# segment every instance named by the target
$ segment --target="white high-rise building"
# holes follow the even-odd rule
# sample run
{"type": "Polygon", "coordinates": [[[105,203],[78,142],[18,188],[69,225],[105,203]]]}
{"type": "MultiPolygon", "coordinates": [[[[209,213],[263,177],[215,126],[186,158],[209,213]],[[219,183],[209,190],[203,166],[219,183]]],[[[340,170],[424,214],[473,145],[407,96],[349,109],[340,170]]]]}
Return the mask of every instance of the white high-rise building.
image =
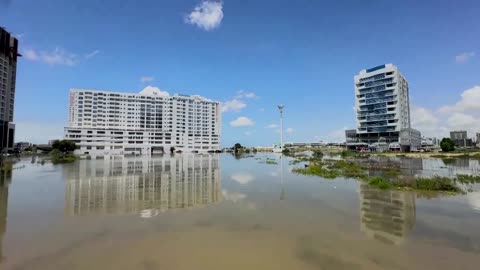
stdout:
{"type": "Polygon", "coordinates": [[[410,118],[409,89],[407,80],[400,72],[397,67],[391,64],[386,64],[362,71],[354,77],[355,85],[355,109],[357,117],[357,136],[359,141],[369,143],[377,142],[380,138],[384,138],[386,143],[399,142],[399,132],[403,129],[410,129],[410,118]]]}
{"type": "Polygon", "coordinates": [[[199,96],[176,95],[171,96],[154,88],[147,88],[138,94],[91,90],[71,89],[69,101],[69,126],[65,128],[65,139],[75,141],[80,148],[75,152],[82,154],[98,155],[117,154],[147,154],[177,150],[188,152],[198,151],[203,152],[220,150],[219,146],[221,127],[221,111],[219,103],[199,96]]]}

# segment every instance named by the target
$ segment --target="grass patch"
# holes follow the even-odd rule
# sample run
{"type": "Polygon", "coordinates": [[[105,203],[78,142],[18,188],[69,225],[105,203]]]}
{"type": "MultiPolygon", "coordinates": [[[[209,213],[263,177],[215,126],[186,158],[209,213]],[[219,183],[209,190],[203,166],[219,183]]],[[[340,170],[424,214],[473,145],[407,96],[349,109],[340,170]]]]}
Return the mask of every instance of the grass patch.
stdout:
{"type": "Polygon", "coordinates": [[[308,167],[304,168],[297,168],[292,170],[292,172],[300,174],[309,175],[313,175],[322,177],[328,179],[334,179],[340,176],[341,175],[339,171],[337,170],[328,169],[323,167],[323,164],[313,163],[311,163],[308,167]]]}
{"type": "Polygon", "coordinates": [[[387,180],[383,178],[379,177],[373,177],[368,180],[368,185],[374,187],[381,189],[390,189],[392,186],[392,184],[387,180]]]}
{"type": "Polygon", "coordinates": [[[455,181],[449,178],[445,177],[437,176],[432,176],[434,177],[426,178],[416,178],[414,182],[413,183],[413,188],[419,190],[440,191],[457,192],[461,192],[461,191],[457,185],[456,187],[455,181]]]}
{"type": "Polygon", "coordinates": [[[13,170],[13,162],[9,160],[5,161],[4,161],[0,169],[1,169],[1,171],[5,172],[9,172],[13,170]]]}
{"type": "Polygon", "coordinates": [[[461,183],[466,184],[480,183],[480,176],[468,175],[458,174],[456,179],[461,183]]]}

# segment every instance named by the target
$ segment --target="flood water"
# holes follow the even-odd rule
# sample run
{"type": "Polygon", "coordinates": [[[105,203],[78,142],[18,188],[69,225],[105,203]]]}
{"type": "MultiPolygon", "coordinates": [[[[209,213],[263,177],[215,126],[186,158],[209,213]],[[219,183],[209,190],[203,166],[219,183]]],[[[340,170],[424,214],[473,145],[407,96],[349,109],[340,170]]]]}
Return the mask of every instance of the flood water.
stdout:
{"type": "MultiPolygon", "coordinates": [[[[480,262],[480,192],[473,192],[457,196],[417,196],[414,192],[384,191],[373,189],[353,179],[325,180],[321,178],[291,174],[289,160],[269,153],[238,159],[229,154],[196,155],[180,154],[155,157],[106,157],[102,159],[80,160],[72,164],[59,165],[32,163],[30,158],[19,161],[11,174],[2,175],[0,185],[0,269],[207,269],[478,269],[480,262]],[[276,160],[278,164],[266,164],[266,157],[276,160]]],[[[391,161],[413,174],[426,175],[452,175],[458,173],[478,173],[480,169],[478,161],[471,160],[446,163],[439,159],[395,159],[391,161]]]]}

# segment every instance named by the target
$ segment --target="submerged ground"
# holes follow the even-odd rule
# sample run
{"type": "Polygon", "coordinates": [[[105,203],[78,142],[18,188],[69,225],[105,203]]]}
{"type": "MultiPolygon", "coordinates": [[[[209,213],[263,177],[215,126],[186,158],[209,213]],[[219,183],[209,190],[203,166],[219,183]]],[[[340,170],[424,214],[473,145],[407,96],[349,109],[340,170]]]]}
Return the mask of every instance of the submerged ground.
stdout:
{"type": "MultiPolygon", "coordinates": [[[[472,184],[465,194],[453,195],[377,189],[364,182],[342,176],[334,180],[292,173],[300,164],[294,164],[293,159],[272,154],[252,154],[235,157],[229,154],[201,155],[178,155],[152,157],[112,157],[95,160],[80,160],[70,164],[56,165],[25,159],[15,164],[12,174],[4,174],[1,179],[0,210],[1,269],[477,269],[480,255],[480,194],[477,190],[479,184],[472,184]]],[[[457,159],[445,162],[439,158],[422,158],[386,157],[382,162],[401,169],[402,175],[428,176],[480,175],[480,165],[477,159],[457,159]]]]}

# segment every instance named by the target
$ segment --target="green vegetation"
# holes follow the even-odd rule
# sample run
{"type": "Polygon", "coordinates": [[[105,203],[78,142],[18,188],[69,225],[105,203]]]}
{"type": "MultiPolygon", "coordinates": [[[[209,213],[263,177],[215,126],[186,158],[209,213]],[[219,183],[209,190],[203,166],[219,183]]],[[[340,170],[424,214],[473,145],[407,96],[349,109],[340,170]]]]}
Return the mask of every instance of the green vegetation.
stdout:
{"type": "MultiPolygon", "coordinates": [[[[297,168],[293,169],[294,173],[319,176],[328,179],[334,179],[338,177],[347,177],[366,181],[370,186],[382,189],[390,189],[392,188],[408,190],[437,191],[442,191],[456,193],[463,191],[456,184],[455,180],[445,177],[435,176],[427,178],[426,177],[405,179],[399,178],[400,170],[396,168],[379,169],[383,177],[374,177],[368,178],[366,168],[354,162],[342,160],[325,160],[323,161],[311,161],[309,165],[304,168],[297,168]]],[[[480,182],[480,176],[472,176],[458,175],[458,181],[464,183],[480,182]]]]}
{"type": "Polygon", "coordinates": [[[63,153],[72,152],[76,149],[76,145],[75,142],[68,140],[57,140],[52,144],[52,148],[55,149],[56,149],[63,153]]]}
{"type": "Polygon", "coordinates": [[[7,161],[3,161],[1,166],[0,169],[3,172],[9,172],[13,170],[13,162],[10,160],[5,160],[7,161]]]}
{"type": "Polygon", "coordinates": [[[457,192],[461,192],[461,191],[457,185],[456,187],[455,181],[447,177],[433,176],[434,177],[426,178],[416,178],[413,182],[412,188],[419,190],[440,191],[457,192]]]}
{"type": "Polygon", "coordinates": [[[292,170],[292,172],[300,174],[309,175],[314,175],[322,177],[326,179],[334,179],[340,176],[340,172],[338,170],[334,170],[328,169],[323,167],[322,164],[315,163],[311,163],[308,167],[302,168],[296,168],[292,170]]]}
{"type": "Polygon", "coordinates": [[[75,142],[68,140],[56,140],[52,145],[53,150],[49,153],[52,163],[56,164],[63,163],[67,163],[74,162],[77,158],[72,153],[77,147],[75,143],[75,142]]]}
{"type": "Polygon", "coordinates": [[[279,163],[274,159],[271,159],[267,158],[266,163],[266,164],[275,165],[279,163]]]}
{"type": "Polygon", "coordinates": [[[467,184],[480,183],[480,176],[478,175],[476,176],[472,175],[468,175],[458,174],[456,179],[461,183],[467,184]]]}
{"type": "Polygon", "coordinates": [[[455,146],[453,141],[449,138],[443,138],[440,144],[440,146],[443,152],[450,152],[455,150],[455,146]]]}
{"type": "Polygon", "coordinates": [[[349,162],[344,160],[329,160],[327,161],[311,161],[307,167],[303,168],[297,168],[292,171],[295,173],[310,175],[316,175],[325,178],[329,179],[333,179],[342,176],[346,177],[363,179],[366,178],[365,172],[361,166],[353,162],[349,162]]]}
{"type": "Polygon", "coordinates": [[[387,180],[383,178],[379,177],[373,177],[368,180],[368,184],[373,187],[376,187],[380,189],[390,189],[392,186],[392,184],[387,180]]]}
{"type": "Polygon", "coordinates": [[[49,153],[51,160],[53,164],[68,163],[74,162],[77,158],[74,155],[67,153],[62,152],[56,148],[49,153]]]}

